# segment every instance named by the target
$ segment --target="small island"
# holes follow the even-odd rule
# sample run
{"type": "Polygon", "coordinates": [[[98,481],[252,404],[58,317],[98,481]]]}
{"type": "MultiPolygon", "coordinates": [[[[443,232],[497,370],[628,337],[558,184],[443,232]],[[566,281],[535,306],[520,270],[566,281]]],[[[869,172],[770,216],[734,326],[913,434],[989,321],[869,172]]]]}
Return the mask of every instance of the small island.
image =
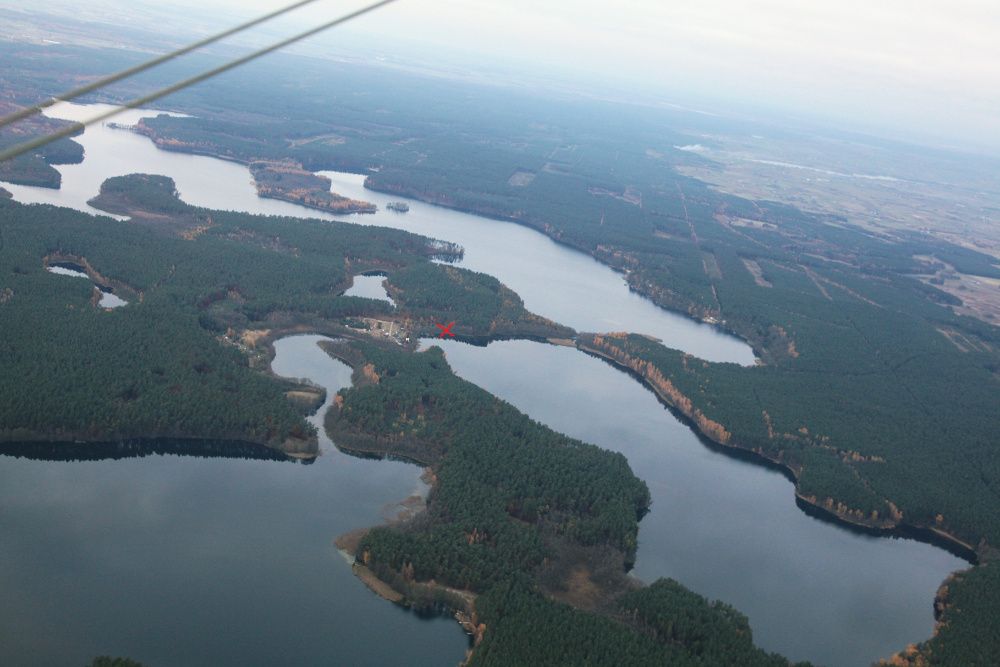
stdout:
{"type": "Polygon", "coordinates": [[[399,201],[394,201],[386,204],[386,208],[389,210],[401,213],[409,212],[409,206],[407,203],[399,201]]]}
{"type": "Polygon", "coordinates": [[[302,168],[301,164],[291,161],[254,161],[249,164],[249,168],[254,178],[258,196],[282,200],[337,214],[372,213],[377,212],[377,207],[369,202],[347,198],[331,192],[332,182],[329,178],[315,174],[302,168]]]}

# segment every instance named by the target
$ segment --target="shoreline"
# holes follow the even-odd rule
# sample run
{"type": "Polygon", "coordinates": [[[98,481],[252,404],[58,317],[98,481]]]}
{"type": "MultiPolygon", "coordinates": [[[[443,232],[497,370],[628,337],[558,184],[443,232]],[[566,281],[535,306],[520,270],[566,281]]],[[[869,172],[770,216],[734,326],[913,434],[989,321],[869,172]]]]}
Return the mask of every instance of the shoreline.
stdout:
{"type": "Polygon", "coordinates": [[[650,295],[636,288],[629,279],[629,272],[614,266],[601,259],[596,251],[566,240],[547,224],[539,225],[525,220],[446,203],[403,188],[398,189],[371,187],[369,183],[372,174],[348,171],[341,168],[320,171],[337,171],[366,177],[363,183],[364,189],[382,194],[402,197],[426,204],[490,220],[518,225],[539,233],[559,245],[587,256],[622,277],[629,291],[645,299],[657,308],[699,324],[708,326],[749,346],[758,362],[763,359],[755,343],[741,334],[737,330],[718,321],[710,322],[689,312],[661,305],[650,295]]]}
{"type": "MultiPolygon", "coordinates": [[[[476,594],[441,585],[432,580],[426,582],[410,581],[403,587],[396,587],[380,577],[359,558],[357,552],[363,539],[375,526],[353,529],[336,537],[333,544],[351,566],[352,572],[369,590],[383,599],[412,610],[433,601],[433,606],[448,611],[469,636],[470,646],[461,665],[467,664],[476,646],[481,642],[486,627],[478,623],[475,607],[476,594]]],[[[420,466],[425,469],[419,478],[429,486],[427,496],[431,494],[437,484],[437,478],[431,464],[412,457],[390,454],[386,451],[343,445],[330,437],[333,446],[347,455],[382,460],[396,460],[420,466]]],[[[401,525],[412,521],[426,511],[426,496],[421,496],[422,503],[415,508],[409,505],[414,496],[409,496],[394,504],[404,509],[386,521],[384,525],[401,525]]],[[[352,360],[339,353],[334,345],[318,345],[323,352],[349,366],[352,370],[352,376],[358,372],[356,360],[352,360]]],[[[330,435],[326,423],[333,410],[338,408],[334,399],[323,416],[322,428],[330,435]]],[[[269,337],[268,345],[273,357],[273,343],[276,339],[269,337]]]]}
{"type": "MultiPolygon", "coordinates": [[[[381,578],[356,555],[361,542],[374,527],[353,529],[334,538],[334,545],[349,564],[354,575],[372,592],[384,600],[415,611],[418,604],[434,601],[433,605],[440,611],[445,610],[456,620],[469,637],[470,643],[463,665],[470,659],[475,648],[482,639],[485,627],[478,623],[475,607],[476,594],[439,584],[432,580],[427,582],[410,581],[403,591],[381,578]]],[[[401,512],[395,517],[387,520],[386,525],[404,524],[414,519],[426,510],[426,504],[415,510],[401,512]]],[[[432,490],[437,480],[429,465],[420,477],[432,490]]],[[[396,504],[402,506],[414,496],[410,496],[396,504]]]]}
{"type": "MultiPolygon", "coordinates": [[[[817,500],[803,495],[795,488],[796,504],[809,515],[859,533],[877,536],[893,536],[914,539],[945,550],[975,566],[980,562],[982,556],[977,548],[957,537],[938,528],[900,521],[872,523],[859,521],[849,516],[826,507],[817,500]]],[[[642,375],[605,352],[577,339],[576,347],[585,353],[600,358],[641,381],[657,398],[666,407],[696,434],[703,443],[719,451],[779,472],[797,487],[799,472],[793,467],[760,451],[744,447],[736,443],[723,442],[704,430],[693,416],[686,413],[669,398],[642,375]]]]}
{"type": "Polygon", "coordinates": [[[204,437],[176,437],[160,436],[93,439],[67,439],[62,435],[60,439],[21,439],[0,441],[0,456],[46,460],[96,460],[140,457],[155,454],[170,454],[182,456],[213,456],[228,457],[218,452],[225,450],[235,458],[255,458],[282,461],[297,461],[308,464],[312,462],[319,453],[285,451],[274,446],[246,440],[204,437]]]}

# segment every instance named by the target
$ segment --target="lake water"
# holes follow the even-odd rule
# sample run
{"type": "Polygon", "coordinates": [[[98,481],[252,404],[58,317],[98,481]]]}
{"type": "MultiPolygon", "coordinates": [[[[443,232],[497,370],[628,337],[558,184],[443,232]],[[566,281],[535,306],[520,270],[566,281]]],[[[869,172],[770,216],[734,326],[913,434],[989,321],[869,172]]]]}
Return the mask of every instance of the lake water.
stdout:
{"type": "Polygon", "coordinates": [[[390,303],[394,303],[388,294],[383,284],[385,277],[378,275],[357,275],[353,277],[353,285],[344,292],[344,296],[355,296],[383,300],[390,303]]]}
{"type": "MultiPolygon", "coordinates": [[[[355,576],[332,540],[350,529],[378,524],[397,514],[397,501],[426,490],[415,465],[360,459],[340,454],[321,431],[321,456],[311,465],[280,461],[168,456],[77,462],[0,458],[0,665],[82,665],[98,654],[127,655],[155,667],[217,667],[221,665],[457,665],[463,658],[469,640],[457,622],[447,617],[424,618],[375,596],[355,576]]],[[[285,376],[311,378],[328,388],[328,399],[350,382],[350,369],[318,349],[316,335],[279,340],[272,369],[285,376]]],[[[326,406],[312,419],[318,426],[326,406]]]]}
{"type": "MultiPolygon", "coordinates": [[[[209,664],[313,663],[320,654],[335,663],[455,664],[461,657],[466,639],[452,620],[425,621],[374,597],[357,582],[330,544],[335,534],[380,520],[384,506],[421,488],[416,467],[399,463],[364,461],[340,455],[324,441],[327,453],[311,466],[275,462],[161,457],[92,463],[59,463],[0,458],[3,589],[13,601],[3,612],[15,646],[84,645],[89,652],[127,652],[156,664],[195,664],[202,653],[209,664]]],[[[748,615],[759,645],[792,657],[836,665],[862,665],[931,635],[933,594],[946,575],[965,564],[944,551],[915,541],[862,536],[806,516],[795,506],[791,484],[779,474],[708,449],[635,379],[576,350],[520,341],[495,343],[483,349],[448,341],[444,346],[456,371],[556,429],[623,453],[653,492],[653,509],[642,521],[636,574],[646,580],[670,575],[700,593],[729,602],[748,615]]],[[[337,193],[378,203],[379,213],[345,218],[353,222],[401,228],[463,245],[466,251],[462,266],[493,274],[520,294],[529,310],[584,331],[628,330],[654,335],[669,345],[710,360],[754,363],[748,345],[711,327],[668,313],[629,291],[620,274],[529,229],[410,201],[409,213],[386,212],[385,203],[398,199],[363,190],[361,176],[328,172],[337,193]]],[[[328,215],[283,202],[257,198],[247,169],[236,163],[157,150],[147,138],[97,126],[78,138],[87,151],[84,163],[64,167],[61,191],[5,185],[19,201],[56,203],[84,210],[106,177],[139,172],[170,175],[187,203],[215,208],[328,219],[328,215]]],[[[347,368],[322,356],[311,337],[297,337],[277,343],[276,373],[312,379],[333,389],[348,382],[347,368]]],[[[60,105],[50,115],[78,120],[94,113],[81,105],[60,105]]],[[[118,122],[131,123],[151,112],[125,112],[118,122]]]]}
{"type": "MultiPolygon", "coordinates": [[[[104,288],[95,284],[95,288],[102,293],[97,305],[103,308],[115,308],[126,305],[128,302],[114,294],[109,288],[104,288]]],[[[84,271],[57,264],[47,267],[47,270],[58,275],[88,279],[90,278],[84,271]]]]}

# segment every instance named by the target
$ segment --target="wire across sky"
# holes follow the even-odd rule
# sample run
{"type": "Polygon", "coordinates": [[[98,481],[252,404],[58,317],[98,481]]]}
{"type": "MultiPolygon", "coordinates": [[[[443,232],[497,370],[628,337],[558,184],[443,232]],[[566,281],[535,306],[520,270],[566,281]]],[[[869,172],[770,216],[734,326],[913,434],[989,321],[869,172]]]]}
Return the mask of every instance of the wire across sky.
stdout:
{"type": "MultiPolygon", "coordinates": [[[[13,146],[0,152],[0,161],[9,160],[38,149],[55,141],[75,135],[87,126],[107,120],[125,110],[137,108],[249,62],[317,34],[348,22],[392,3],[397,0],[380,0],[324,23],[183,80],[128,101],[112,109],[62,129],[13,146]]],[[[194,43],[49,99],[33,106],[16,112],[0,119],[0,128],[31,116],[58,102],[69,100],[100,89],[197,49],[273,19],[317,0],[300,0],[300,1],[194,43]]]]}

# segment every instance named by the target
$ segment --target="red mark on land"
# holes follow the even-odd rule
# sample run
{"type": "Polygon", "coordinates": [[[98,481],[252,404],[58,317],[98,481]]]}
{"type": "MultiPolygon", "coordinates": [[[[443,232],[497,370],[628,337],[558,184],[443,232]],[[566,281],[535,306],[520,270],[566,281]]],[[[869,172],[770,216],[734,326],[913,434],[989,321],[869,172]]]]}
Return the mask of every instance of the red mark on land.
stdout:
{"type": "Polygon", "coordinates": [[[455,322],[453,321],[446,326],[444,325],[435,323],[437,327],[441,330],[438,336],[440,338],[444,338],[447,336],[455,337],[455,334],[451,332],[451,328],[454,326],[455,322]]]}

